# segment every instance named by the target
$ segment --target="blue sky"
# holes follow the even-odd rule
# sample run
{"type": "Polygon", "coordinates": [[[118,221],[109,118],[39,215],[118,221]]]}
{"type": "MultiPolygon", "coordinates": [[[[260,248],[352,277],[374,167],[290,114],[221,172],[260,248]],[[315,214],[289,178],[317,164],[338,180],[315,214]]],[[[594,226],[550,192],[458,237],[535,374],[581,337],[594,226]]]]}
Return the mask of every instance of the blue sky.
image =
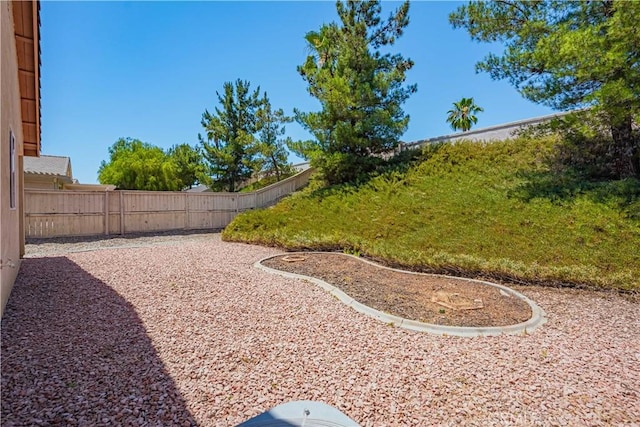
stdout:
{"type": "MultiPolygon", "coordinates": [[[[295,69],[306,59],[305,33],[337,19],[334,2],[41,2],[42,154],[70,156],[74,175],[81,183],[96,183],[100,162],[108,159],[108,149],[119,137],[133,137],[165,149],[180,143],[196,144],[203,110],[212,111],[217,104],[216,91],[222,91],[223,83],[240,78],[267,92],[273,106],[292,115],[294,106],[304,111],[318,110],[319,103],[306,92],[306,85],[295,69]]],[[[477,128],[552,113],[551,109],[526,101],[505,81],[493,81],[485,74],[476,74],[473,65],[492,49],[498,53],[499,47],[472,42],[465,30],[454,30],[448,22],[448,16],[460,3],[423,1],[411,3],[409,25],[393,49],[416,62],[406,81],[418,84],[418,90],[403,107],[412,119],[402,140],[409,142],[452,132],[445,121],[447,109],[462,97],[472,97],[486,111],[478,115],[477,128]]],[[[305,140],[311,136],[295,122],[287,126],[288,137],[305,140]]],[[[384,2],[383,17],[387,16],[399,3],[384,2]]]]}

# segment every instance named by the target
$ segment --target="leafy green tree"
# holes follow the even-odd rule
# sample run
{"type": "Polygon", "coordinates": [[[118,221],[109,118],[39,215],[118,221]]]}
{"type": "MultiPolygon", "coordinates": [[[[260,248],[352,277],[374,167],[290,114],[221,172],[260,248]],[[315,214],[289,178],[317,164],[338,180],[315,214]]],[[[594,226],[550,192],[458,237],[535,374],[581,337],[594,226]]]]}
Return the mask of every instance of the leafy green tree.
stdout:
{"type": "Polygon", "coordinates": [[[481,107],[477,106],[472,98],[463,98],[459,101],[453,103],[453,109],[449,110],[447,120],[453,130],[461,130],[465,132],[470,130],[473,124],[477,123],[477,119],[476,114],[480,112],[484,111],[481,107]]]}
{"type": "Polygon", "coordinates": [[[404,86],[405,74],[413,65],[413,61],[388,52],[409,22],[409,2],[405,2],[385,20],[380,19],[381,9],[379,1],[349,1],[345,3],[338,1],[336,7],[341,23],[324,24],[318,32],[309,32],[306,36],[310,53],[298,71],[308,84],[308,92],[320,101],[322,111],[305,113],[295,110],[296,120],[314,135],[315,140],[289,144],[291,149],[302,156],[311,160],[312,165],[320,169],[329,183],[336,183],[350,181],[371,170],[382,161],[382,154],[388,153],[398,145],[400,137],[408,126],[409,118],[400,107],[416,89],[416,85],[404,86]]]}
{"type": "Polygon", "coordinates": [[[265,91],[262,101],[262,106],[257,112],[258,124],[259,130],[258,157],[261,163],[261,172],[268,176],[275,175],[276,181],[280,181],[283,175],[291,173],[291,167],[288,162],[288,157],[287,144],[291,144],[291,138],[282,139],[286,131],[284,124],[291,122],[293,119],[285,115],[282,109],[274,110],[265,91]]]}
{"type": "Polygon", "coordinates": [[[120,138],[109,148],[110,162],[102,161],[98,173],[98,179],[101,184],[109,184],[116,185],[119,189],[136,190],[171,191],[180,190],[180,182],[177,178],[177,172],[176,165],[162,149],[136,139],[126,138],[120,138]]]}
{"type": "Polygon", "coordinates": [[[193,187],[199,183],[200,177],[205,173],[204,160],[200,147],[193,147],[188,144],[185,143],[172,146],[167,152],[170,159],[175,163],[177,179],[179,180],[179,188],[182,190],[193,187]]]}
{"type": "Polygon", "coordinates": [[[258,126],[256,114],[261,105],[261,101],[259,97],[259,88],[251,92],[249,82],[238,79],[235,83],[229,82],[224,83],[224,91],[222,95],[216,92],[220,106],[215,108],[215,113],[211,114],[206,109],[203,114],[201,123],[206,132],[206,139],[199,135],[207,168],[206,174],[203,178],[204,183],[215,190],[236,191],[238,184],[250,178],[257,166],[256,161],[257,147],[255,135],[258,126]]]}
{"type": "Polygon", "coordinates": [[[520,0],[490,1],[471,2],[459,8],[450,15],[450,21],[455,28],[465,28],[473,40],[484,42],[500,42],[506,47],[502,55],[490,54],[476,65],[476,70],[488,72],[493,79],[507,79],[525,98],[563,110],[590,107],[595,113],[592,117],[603,117],[618,152],[632,174],[640,178],[640,137],[633,127],[640,117],[640,2],[617,0],[590,1],[520,0]]]}

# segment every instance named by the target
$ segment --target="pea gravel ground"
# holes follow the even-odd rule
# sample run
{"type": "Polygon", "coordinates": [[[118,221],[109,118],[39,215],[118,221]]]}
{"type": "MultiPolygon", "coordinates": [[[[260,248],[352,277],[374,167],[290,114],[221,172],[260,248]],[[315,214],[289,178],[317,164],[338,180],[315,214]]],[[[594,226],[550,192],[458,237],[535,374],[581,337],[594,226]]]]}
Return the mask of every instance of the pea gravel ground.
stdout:
{"type": "Polygon", "coordinates": [[[303,399],[319,400],[333,405],[364,426],[496,425],[561,426],[640,425],[640,308],[638,302],[614,294],[532,287],[513,287],[539,303],[550,319],[541,329],[529,335],[486,338],[440,337],[394,328],[357,313],[310,283],[269,274],[251,267],[256,260],[278,253],[277,249],[222,242],[218,234],[195,234],[30,245],[2,321],[2,413],[2,426],[60,425],[97,426],[148,426],[165,425],[232,426],[280,403],[303,399]]]}

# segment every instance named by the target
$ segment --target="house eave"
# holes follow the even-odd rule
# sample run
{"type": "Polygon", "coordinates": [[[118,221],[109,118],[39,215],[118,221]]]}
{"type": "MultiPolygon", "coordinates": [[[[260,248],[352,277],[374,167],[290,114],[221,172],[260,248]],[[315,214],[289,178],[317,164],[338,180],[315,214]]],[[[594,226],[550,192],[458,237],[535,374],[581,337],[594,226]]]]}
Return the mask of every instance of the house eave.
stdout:
{"type": "Polygon", "coordinates": [[[41,138],[40,81],[40,33],[39,29],[40,23],[40,1],[13,1],[12,6],[14,22],[14,28],[18,65],[19,84],[20,90],[23,137],[23,155],[36,157],[40,156],[41,138]]]}

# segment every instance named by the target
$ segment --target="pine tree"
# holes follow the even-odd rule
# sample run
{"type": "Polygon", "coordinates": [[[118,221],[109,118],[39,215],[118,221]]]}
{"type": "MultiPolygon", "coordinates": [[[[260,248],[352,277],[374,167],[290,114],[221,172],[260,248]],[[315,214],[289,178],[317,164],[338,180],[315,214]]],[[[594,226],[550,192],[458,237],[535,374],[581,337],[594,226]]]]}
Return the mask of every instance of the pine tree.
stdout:
{"type": "Polygon", "coordinates": [[[282,139],[286,132],[285,124],[291,122],[293,119],[285,115],[282,109],[273,110],[271,104],[265,91],[262,101],[262,104],[257,113],[258,120],[259,134],[258,157],[261,163],[261,172],[268,176],[275,175],[277,181],[280,181],[283,175],[291,172],[291,168],[288,162],[288,158],[287,143],[292,143],[290,138],[282,139]]]}
{"type": "Polygon", "coordinates": [[[256,168],[256,161],[257,147],[255,135],[257,131],[257,118],[256,114],[261,105],[259,97],[259,87],[251,93],[249,82],[238,79],[234,84],[230,82],[225,82],[223,96],[216,92],[220,106],[215,108],[215,115],[206,110],[203,114],[201,123],[206,131],[206,139],[199,135],[207,165],[207,174],[203,177],[203,181],[214,190],[236,191],[238,184],[250,178],[256,168]]]}
{"type": "Polygon", "coordinates": [[[191,147],[188,143],[173,145],[166,153],[174,163],[176,168],[176,177],[179,182],[179,189],[184,190],[198,184],[204,171],[203,155],[199,147],[191,147]]]}
{"type": "Polygon", "coordinates": [[[295,111],[297,121],[314,135],[315,140],[291,144],[290,148],[302,156],[311,160],[312,165],[319,168],[329,183],[336,183],[354,180],[375,168],[382,160],[382,155],[391,151],[398,145],[400,136],[407,130],[409,118],[400,107],[416,89],[415,85],[404,86],[405,74],[414,64],[411,60],[403,58],[400,54],[382,53],[381,48],[387,51],[402,34],[409,21],[409,2],[405,2],[385,20],[380,19],[381,8],[379,1],[338,1],[336,5],[340,23],[324,24],[318,32],[309,32],[306,36],[310,52],[304,64],[298,67],[299,72],[308,85],[308,92],[320,101],[323,110],[316,112],[306,112],[295,111]]]}
{"type": "MultiPolygon", "coordinates": [[[[460,7],[450,15],[450,21],[455,28],[465,28],[473,40],[490,43],[500,42],[506,47],[502,55],[490,54],[475,66],[477,70],[488,72],[493,79],[506,79],[527,99],[562,110],[591,107],[591,121],[601,117],[609,129],[615,151],[630,173],[640,178],[640,136],[634,126],[640,119],[640,2],[619,0],[587,1],[513,0],[509,1],[474,1],[460,7]]],[[[594,129],[600,124],[594,123],[594,129]]]]}

